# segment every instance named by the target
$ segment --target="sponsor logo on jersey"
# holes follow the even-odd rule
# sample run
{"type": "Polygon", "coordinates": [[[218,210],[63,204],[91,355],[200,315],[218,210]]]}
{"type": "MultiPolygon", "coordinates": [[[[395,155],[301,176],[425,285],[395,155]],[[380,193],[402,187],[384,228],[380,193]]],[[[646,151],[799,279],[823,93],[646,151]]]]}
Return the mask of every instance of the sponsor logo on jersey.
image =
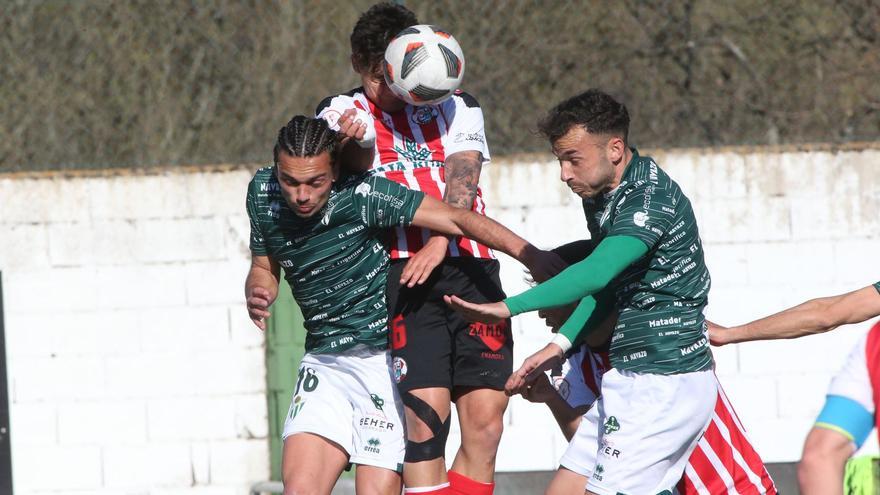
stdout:
{"type": "Polygon", "coordinates": [[[367,445],[364,446],[364,450],[373,453],[378,454],[381,452],[379,447],[380,443],[379,439],[375,438],[371,438],[367,441],[367,445]]]}
{"type": "Polygon", "coordinates": [[[418,125],[423,125],[428,123],[435,119],[438,115],[436,108],[432,106],[420,106],[415,109],[412,113],[412,122],[418,125]]]}
{"type": "Polygon", "coordinates": [[[359,225],[355,227],[347,230],[346,232],[338,234],[338,238],[342,239],[353,234],[361,231],[365,229],[367,227],[364,225],[359,225]]]}
{"type": "Polygon", "coordinates": [[[338,122],[341,116],[341,113],[334,109],[327,109],[321,117],[325,120],[330,128],[339,131],[338,122]]]}
{"type": "Polygon", "coordinates": [[[681,325],[681,317],[674,317],[655,319],[648,322],[650,328],[654,328],[662,326],[677,325],[681,325]]]}
{"type": "Polygon", "coordinates": [[[683,348],[679,348],[682,356],[688,355],[701,348],[706,346],[708,342],[706,338],[702,337],[699,341],[695,342],[695,343],[683,348]]]}
{"type": "Polygon", "coordinates": [[[404,136],[403,145],[405,147],[401,148],[395,144],[394,149],[395,151],[409,161],[426,161],[431,157],[432,151],[425,145],[421,148],[418,143],[404,136]]]}
{"type": "Polygon", "coordinates": [[[594,470],[593,474],[593,478],[598,481],[602,481],[603,477],[604,470],[604,466],[601,464],[597,464],[594,470]]]}
{"type": "Polygon", "coordinates": [[[675,272],[664,276],[650,283],[651,289],[655,289],[669,282],[681,277],[680,273],[675,272]]]}
{"type": "Polygon", "coordinates": [[[607,438],[609,437],[603,437],[602,442],[601,453],[606,456],[615,458],[619,458],[621,451],[615,448],[614,447],[614,443],[607,438]]]}
{"type": "Polygon", "coordinates": [[[394,431],[394,423],[387,421],[383,416],[371,415],[361,416],[358,423],[359,427],[370,430],[377,431],[394,431]]]}
{"type": "Polygon", "coordinates": [[[507,339],[506,334],[507,324],[506,320],[498,324],[470,323],[469,336],[479,337],[486,346],[494,352],[498,352],[504,345],[507,339]]]}
{"type": "Polygon", "coordinates": [[[634,224],[640,227],[645,227],[647,221],[649,217],[647,211],[639,211],[634,213],[633,220],[634,224]]]}
{"type": "Polygon", "coordinates": [[[469,141],[482,143],[486,142],[484,136],[480,133],[468,133],[460,132],[455,135],[454,142],[457,143],[461,143],[469,141]]]}
{"type": "Polygon", "coordinates": [[[372,402],[375,408],[380,411],[383,411],[384,402],[385,402],[383,398],[377,394],[370,393],[370,397],[372,402]]]}
{"type": "Polygon", "coordinates": [[[603,211],[599,220],[599,225],[600,227],[604,225],[610,217],[612,204],[608,203],[605,207],[603,211]]]}
{"type": "Polygon", "coordinates": [[[620,425],[618,421],[615,416],[609,416],[604,423],[604,433],[607,435],[620,430],[620,425]]]}
{"type": "Polygon", "coordinates": [[[282,267],[287,268],[292,268],[294,265],[292,260],[280,260],[279,263],[282,267]]]}
{"type": "Polygon", "coordinates": [[[321,224],[325,226],[329,225],[330,221],[331,215],[336,206],[335,204],[328,206],[325,213],[322,218],[321,223],[321,224]]]}
{"type": "Polygon", "coordinates": [[[305,400],[298,395],[294,399],[289,411],[289,418],[294,419],[304,406],[305,400]]]}
{"type": "Polygon", "coordinates": [[[407,373],[407,365],[406,361],[402,358],[398,357],[394,357],[393,362],[393,370],[394,378],[397,383],[401,383],[406,377],[407,373]]]}
{"type": "Polygon", "coordinates": [[[268,182],[266,183],[260,183],[260,191],[265,192],[280,192],[280,186],[278,182],[268,182]]]}
{"type": "Polygon", "coordinates": [[[368,183],[360,183],[355,189],[355,195],[361,195],[365,197],[369,197],[372,189],[371,185],[368,183]]]}
{"type": "Polygon", "coordinates": [[[280,202],[276,200],[271,202],[267,211],[267,214],[271,217],[276,218],[280,218],[280,211],[281,207],[280,202]]]}

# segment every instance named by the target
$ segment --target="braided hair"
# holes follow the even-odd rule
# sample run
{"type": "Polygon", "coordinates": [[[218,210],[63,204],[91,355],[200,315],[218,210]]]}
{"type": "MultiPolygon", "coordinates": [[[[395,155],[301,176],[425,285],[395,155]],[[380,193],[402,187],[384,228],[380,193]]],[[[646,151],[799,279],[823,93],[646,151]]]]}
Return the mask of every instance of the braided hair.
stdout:
{"type": "Polygon", "coordinates": [[[331,164],[335,163],[339,150],[340,139],[338,133],[330,128],[324,119],[307,117],[302,115],[296,115],[285,126],[280,129],[273,152],[274,164],[278,164],[279,154],[283,152],[291,156],[300,157],[310,157],[320,155],[326,151],[330,153],[331,164]]]}

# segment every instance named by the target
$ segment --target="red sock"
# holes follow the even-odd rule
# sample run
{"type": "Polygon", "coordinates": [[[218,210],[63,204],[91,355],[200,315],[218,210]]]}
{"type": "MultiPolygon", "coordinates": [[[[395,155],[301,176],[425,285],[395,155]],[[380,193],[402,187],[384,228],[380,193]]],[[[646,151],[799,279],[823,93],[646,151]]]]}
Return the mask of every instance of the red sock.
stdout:
{"type": "Polygon", "coordinates": [[[455,471],[449,470],[447,474],[450,485],[451,492],[455,494],[466,495],[493,495],[495,486],[494,482],[487,483],[474,480],[455,471]]]}
{"type": "Polygon", "coordinates": [[[454,493],[451,489],[449,483],[444,483],[436,486],[426,487],[406,487],[403,494],[428,495],[454,495],[454,493]]]}

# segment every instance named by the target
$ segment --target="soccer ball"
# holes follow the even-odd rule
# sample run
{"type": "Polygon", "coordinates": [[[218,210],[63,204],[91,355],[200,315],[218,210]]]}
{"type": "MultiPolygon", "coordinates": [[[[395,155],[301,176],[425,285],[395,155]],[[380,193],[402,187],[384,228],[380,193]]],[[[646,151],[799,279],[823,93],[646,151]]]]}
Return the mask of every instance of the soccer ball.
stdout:
{"type": "Polygon", "coordinates": [[[405,29],[392,39],[385,52],[384,74],[387,85],[399,97],[412,105],[426,105],[439,103],[452,95],[461,83],[465,67],[465,60],[460,46],[451,34],[436,26],[426,25],[415,25],[405,29]]]}

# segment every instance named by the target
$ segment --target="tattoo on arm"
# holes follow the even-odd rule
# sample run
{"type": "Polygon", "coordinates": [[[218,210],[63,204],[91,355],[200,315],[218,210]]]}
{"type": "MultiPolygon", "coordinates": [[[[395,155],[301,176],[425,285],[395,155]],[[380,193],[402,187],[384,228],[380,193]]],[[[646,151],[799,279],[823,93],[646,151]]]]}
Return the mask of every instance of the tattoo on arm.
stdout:
{"type": "Polygon", "coordinates": [[[445,202],[455,207],[470,210],[476,197],[478,184],[482,166],[483,158],[481,153],[477,151],[465,151],[456,153],[447,158],[445,165],[446,188],[444,198],[445,202]]]}

